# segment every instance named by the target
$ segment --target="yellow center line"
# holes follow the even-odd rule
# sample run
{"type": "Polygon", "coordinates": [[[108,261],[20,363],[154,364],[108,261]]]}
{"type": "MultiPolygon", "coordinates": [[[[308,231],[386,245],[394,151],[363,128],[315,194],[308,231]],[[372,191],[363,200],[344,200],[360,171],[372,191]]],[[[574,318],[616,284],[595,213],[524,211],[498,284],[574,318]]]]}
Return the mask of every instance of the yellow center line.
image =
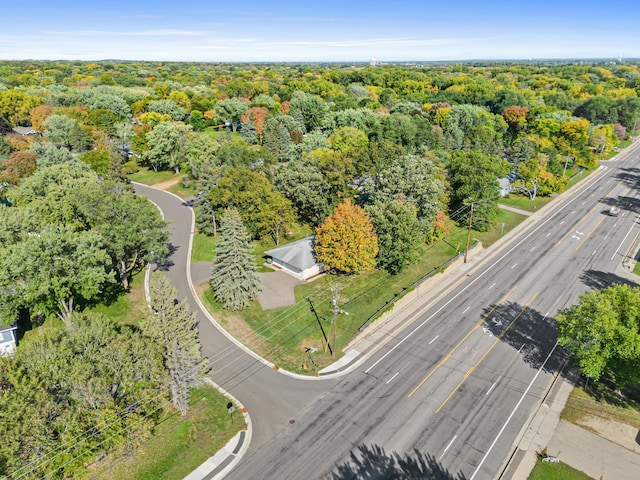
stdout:
{"type": "MultiPolygon", "coordinates": [[[[600,202],[598,202],[595,206],[584,215],[572,228],[568,230],[566,234],[555,244],[556,247],[560,246],[563,241],[565,240],[568,235],[575,231],[579,224],[590,214],[598,207],[600,202]]],[[[602,198],[605,198],[623,182],[620,181],[602,198]]]]}
{"type": "Polygon", "coordinates": [[[426,376],[410,393],[407,398],[411,398],[416,392],[435,372],[438,369],[448,361],[452,355],[471,334],[483,325],[485,321],[499,305],[503,303],[517,287],[515,284],[510,291],[506,293],[504,297],[469,331],[455,346],[426,376]]]}
{"type": "Polygon", "coordinates": [[[466,380],[492,350],[495,346],[503,337],[512,326],[515,322],[524,312],[535,299],[539,295],[540,291],[537,291],[528,303],[523,306],[522,310],[518,314],[510,323],[501,334],[496,337],[493,343],[487,351],[483,355],[465,374],[462,379],[459,383],[442,403],[435,412],[437,414],[445,405],[458,390],[466,380]]]}
{"type": "Polygon", "coordinates": [[[590,232],[586,234],[582,240],[578,245],[575,250],[576,251],[581,248],[581,247],[595,230],[596,230],[605,219],[605,217],[602,217],[598,223],[596,225],[590,232]]]}

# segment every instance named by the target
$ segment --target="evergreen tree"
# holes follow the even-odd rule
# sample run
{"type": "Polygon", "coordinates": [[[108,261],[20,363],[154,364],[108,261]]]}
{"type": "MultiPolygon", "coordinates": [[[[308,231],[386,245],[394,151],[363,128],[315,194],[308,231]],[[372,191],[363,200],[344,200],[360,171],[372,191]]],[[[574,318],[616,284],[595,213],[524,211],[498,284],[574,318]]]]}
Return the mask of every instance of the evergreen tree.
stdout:
{"type": "Polygon", "coordinates": [[[144,322],[143,329],[148,336],[155,339],[163,348],[165,361],[170,378],[172,403],[184,416],[187,412],[189,399],[189,389],[201,383],[201,376],[207,371],[207,361],[201,357],[201,347],[198,337],[198,329],[194,314],[190,313],[186,301],[178,302],[176,298],[176,290],[165,275],[156,271],[152,276],[150,284],[151,313],[144,322]]]}
{"type": "Polygon", "coordinates": [[[291,138],[287,129],[281,122],[274,118],[267,118],[264,139],[264,146],[281,162],[289,161],[290,155],[291,138]]]}
{"type": "Polygon", "coordinates": [[[251,255],[250,239],[245,229],[238,211],[234,208],[230,208],[222,215],[220,229],[220,239],[216,246],[216,255],[213,263],[210,286],[216,300],[222,304],[225,309],[238,310],[245,308],[249,305],[249,301],[254,299],[261,289],[261,281],[251,255]]]}

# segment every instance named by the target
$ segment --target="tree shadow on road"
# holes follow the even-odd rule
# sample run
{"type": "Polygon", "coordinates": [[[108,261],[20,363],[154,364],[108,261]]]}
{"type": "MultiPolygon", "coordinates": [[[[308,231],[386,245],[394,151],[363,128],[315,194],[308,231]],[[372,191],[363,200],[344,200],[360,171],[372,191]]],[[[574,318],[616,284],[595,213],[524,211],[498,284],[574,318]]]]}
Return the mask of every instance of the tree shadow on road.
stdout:
{"type": "MultiPolygon", "coordinates": [[[[545,315],[535,309],[527,308],[515,302],[505,302],[491,310],[492,306],[486,310],[488,316],[485,320],[484,329],[485,333],[492,335],[506,343],[519,352],[524,361],[534,369],[539,369],[543,364],[554,347],[557,340],[557,332],[554,318],[545,315]]],[[[556,347],[555,351],[545,364],[545,370],[554,372],[560,369],[565,360],[565,355],[561,347],[556,347]]]]}
{"type": "Polygon", "coordinates": [[[626,284],[632,286],[638,286],[638,284],[629,279],[617,275],[613,273],[593,270],[586,270],[580,274],[580,279],[589,289],[601,290],[613,285],[626,284]]]}
{"type": "Polygon", "coordinates": [[[350,453],[350,459],[344,463],[337,466],[334,472],[329,475],[326,480],[385,480],[389,479],[400,480],[467,480],[465,476],[461,473],[454,474],[445,469],[432,455],[423,453],[416,449],[411,453],[399,454],[394,452],[390,454],[378,445],[359,445],[356,450],[350,453]]]}
{"type": "Polygon", "coordinates": [[[155,264],[157,265],[157,269],[166,272],[172,267],[174,266],[174,262],[173,262],[172,258],[174,254],[180,247],[176,246],[169,242],[168,247],[168,253],[165,260],[161,263],[155,264]]]}

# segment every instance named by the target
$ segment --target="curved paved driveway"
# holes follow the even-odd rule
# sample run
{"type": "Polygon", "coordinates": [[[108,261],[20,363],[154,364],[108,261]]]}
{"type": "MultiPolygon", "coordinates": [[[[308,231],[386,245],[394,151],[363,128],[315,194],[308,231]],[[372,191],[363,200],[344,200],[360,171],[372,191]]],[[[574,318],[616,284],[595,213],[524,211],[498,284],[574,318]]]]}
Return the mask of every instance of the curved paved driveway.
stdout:
{"type": "Polygon", "coordinates": [[[191,291],[187,277],[190,238],[192,231],[193,210],[182,199],[170,193],[139,184],[134,184],[135,192],[148,198],[160,208],[166,220],[170,222],[169,229],[172,253],[163,269],[177,290],[179,300],[186,299],[198,321],[203,355],[209,358],[212,369],[211,379],[240,400],[250,413],[253,429],[249,452],[254,452],[286,426],[306,406],[336,383],[332,380],[312,381],[294,378],[277,372],[235,344],[213,324],[200,308],[191,291]]]}

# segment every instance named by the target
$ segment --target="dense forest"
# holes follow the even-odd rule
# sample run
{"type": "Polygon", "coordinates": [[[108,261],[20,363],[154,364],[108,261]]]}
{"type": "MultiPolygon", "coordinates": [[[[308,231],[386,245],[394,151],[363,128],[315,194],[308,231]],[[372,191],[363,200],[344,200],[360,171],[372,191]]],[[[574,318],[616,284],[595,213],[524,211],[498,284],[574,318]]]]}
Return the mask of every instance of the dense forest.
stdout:
{"type": "MultiPolygon", "coordinates": [[[[111,301],[129,290],[132,276],[150,261],[160,262],[168,255],[166,226],[153,205],[134,195],[126,177],[143,169],[184,173],[183,186],[193,193],[199,231],[211,235],[245,228],[248,239],[267,239],[277,245],[299,226],[317,230],[317,252],[326,265],[344,274],[377,268],[397,274],[412,262],[418,247],[442,237],[450,221],[466,221],[470,203],[475,203],[473,229],[487,230],[496,220],[500,178],[510,176],[513,190],[532,199],[564,191],[572,171],[595,166],[640,126],[640,65],[636,63],[498,63],[403,65],[342,65],[162,63],[108,61],[91,63],[21,61],[0,63],[0,324],[8,325],[23,317],[35,327],[57,318],[62,326],[22,342],[13,360],[0,360],[0,475],[30,465],[20,478],[38,478],[47,471],[52,478],[79,476],[106,454],[126,449],[147,436],[163,410],[184,405],[170,395],[171,377],[162,355],[168,355],[151,320],[139,325],[118,325],[96,314],[81,314],[89,306],[111,301]],[[348,230],[366,232],[354,254],[345,255],[348,230]],[[91,435],[78,449],[51,455],[55,448],[73,441],[80,435],[91,435]]],[[[201,370],[191,347],[187,365],[201,370]]],[[[179,314],[188,331],[194,329],[188,317],[179,314]]],[[[154,313],[173,307],[157,304],[154,313]]]]}

